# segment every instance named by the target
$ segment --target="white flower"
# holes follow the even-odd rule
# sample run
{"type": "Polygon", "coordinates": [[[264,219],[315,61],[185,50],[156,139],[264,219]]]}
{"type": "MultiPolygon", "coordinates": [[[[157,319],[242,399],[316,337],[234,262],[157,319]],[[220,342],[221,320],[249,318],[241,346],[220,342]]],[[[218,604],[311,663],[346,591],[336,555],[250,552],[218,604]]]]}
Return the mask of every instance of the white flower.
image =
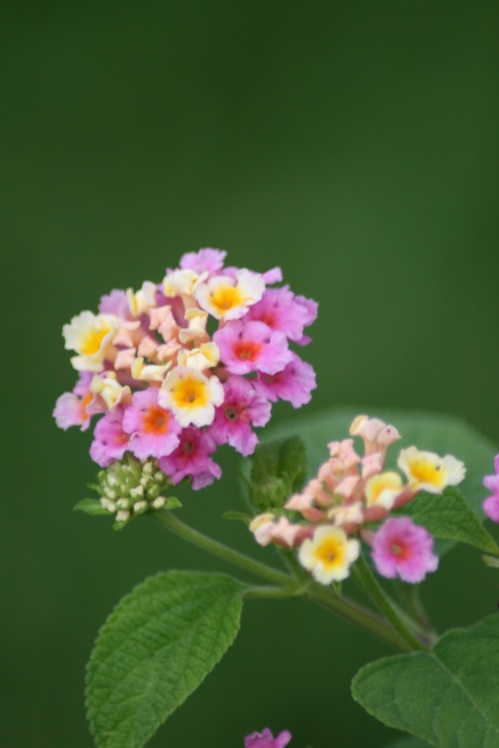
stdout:
{"type": "Polygon", "coordinates": [[[171,409],[180,425],[186,427],[192,424],[198,427],[209,425],[213,420],[216,406],[221,405],[224,399],[224,391],[221,382],[214,376],[207,378],[197,368],[177,366],[169,372],[158,394],[158,402],[163,408],[171,409]]]}
{"type": "Polygon", "coordinates": [[[216,276],[203,283],[198,283],[194,291],[194,296],[202,308],[218,319],[226,321],[240,318],[247,312],[248,307],[260,300],[265,289],[265,281],[262,275],[242,268],[236,275],[236,279],[230,276],[216,276]]]}
{"type": "Polygon", "coordinates": [[[400,475],[394,472],[385,472],[377,475],[373,475],[366,483],[365,492],[368,507],[380,506],[389,511],[393,507],[396,497],[400,494],[404,487],[400,475]]]}
{"type": "Polygon", "coordinates": [[[78,370],[94,371],[98,372],[104,369],[103,361],[106,357],[113,350],[111,344],[118,329],[119,322],[116,316],[109,314],[94,315],[91,311],[84,311],[72,318],[71,323],[63,326],[63,335],[65,339],[65,348],[76,351],[79,355],[72,358],[71,362],[74,368],[78,370]]]}
{"type": "Polygon", "coordinates": [[[411,489],[416,490],[424,490],[430,493],[439,494],[449,485],[453,486],[458,484],[465,478],[466,470],[463,462],[448,454],[443,458],[433,452],[419,451],[414,445],[406,449],[401,450],[397,464],[408,478],[411,489]]]}
{"type": "Polygon", "coordinates": [[[312,539],[305,539],[300,548],[298,556],[302,566],[311,572],[315,579],[321,584],[328,585],[334,581],[340,581],[348,577],[351,564],[358,558],[360,551],[360,543],[355,539],[348,539],[347,535],[341,528],[332,526],[320,526],[315,531],[312,539]]]}

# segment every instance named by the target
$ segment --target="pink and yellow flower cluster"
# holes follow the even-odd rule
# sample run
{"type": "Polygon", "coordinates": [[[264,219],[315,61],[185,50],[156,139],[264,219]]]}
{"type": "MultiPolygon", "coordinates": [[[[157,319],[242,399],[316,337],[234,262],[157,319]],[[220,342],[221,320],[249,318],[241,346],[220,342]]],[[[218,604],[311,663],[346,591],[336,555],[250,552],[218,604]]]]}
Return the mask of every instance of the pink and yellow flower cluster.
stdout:
{"type": "Polygon", "coordinates": [[[330,458],[320,467],[317,477],[310,481],[301,493],[293,495],[283,507],[288,512],[278,516],[269,512],[255,517],[249,527],[260,545],[274,543],[281,546],[298,548],[298,560],[319,582],[325,585],[348,578],[351,567],[360,554],[362,540],[372,547],[372,558],[378,573],[389,578],[398,577],[413,584],[423,580],[427,573],[437,568],[438,559],[433,552],[433,538],[425,528],[415,525],[409,517],[388,515],[410,503],[421,491],[439,495],[448,486],[456,486],[465,476],[464,464],[451,455],[440,457],[432,452],[419,451],[415,446],[400,450],[397,464],[401,472],[385,470],[387,448],[401,437],[396,428],[378,419],[359,416],[351,423],[349,439],[328,444],[330,458]],[[354,437],[360,437],[364,443],[364,453],[361,457],[354,449],[354,437]],[[301,515],[296,521],[289,518],[290,510],[301,515]]]}
{"type": "Polygon", "coordinates": [[[174,485],[189,477],[195,490],[202,488],[221,476],[221,470],[212,457],[218,446],[227,443],[244,455],[252,454],[259,440],[253,428],[264,426],[270,418],[272,404],[282,398],[297,408],[309,401],[315,385],[315,371],[290,348],[290,343],[302,346],[311,341],[304,332],[317,315],[317,302],[295,294],[286,286],[275,287],[283,280],[279,267],[262,274],[224,265],[226,253],[213,248],[183,255],[178,268],[168,269],[161,285],[146,280],[138,291],[115,290],[102,298],[97,313],[84,311],[63,328],[65,347],[75,353],[70,360],[80,377],[72,392],[63,394],[57,401],[53,416],[63,430],[73,425],[88,430],[93,416],[102,415],[95,425],[90,454],[94,461],[105,468],[129,452],[140,460],[155,458],[160,468],[174,485]]]}

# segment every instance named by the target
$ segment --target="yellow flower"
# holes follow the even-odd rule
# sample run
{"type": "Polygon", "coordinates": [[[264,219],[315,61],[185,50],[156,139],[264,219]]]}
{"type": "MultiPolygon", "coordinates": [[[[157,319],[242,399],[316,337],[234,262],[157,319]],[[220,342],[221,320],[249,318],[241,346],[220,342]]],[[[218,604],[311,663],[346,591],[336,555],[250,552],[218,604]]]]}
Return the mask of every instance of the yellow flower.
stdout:
{"type": "Polygon", "coordinates": [[[349,539],[345,532],[341,528],[333,526],[320,526],[315,531],[312,539],[305,539],[301,546],[298,554],[301,565],[312,573],[314,577],[319,583],[327,585],[334,581],[340,581],[348,577],[351,564],[358,558],[360,551],[359,542],[355,539],[349,539]]]}
{"type": "Polygon", "coordinates": [[[453,486],[459,484],[465,477],[466,469],[463,462],[448,454],[443,458],[433,452],[419,451],[414,445],[404,450],[401,450],[398,461],[398,465],[408,478],[411,489],[416,490],[424,490],[430,493],[439,494],[449,485],[453,486]]]}

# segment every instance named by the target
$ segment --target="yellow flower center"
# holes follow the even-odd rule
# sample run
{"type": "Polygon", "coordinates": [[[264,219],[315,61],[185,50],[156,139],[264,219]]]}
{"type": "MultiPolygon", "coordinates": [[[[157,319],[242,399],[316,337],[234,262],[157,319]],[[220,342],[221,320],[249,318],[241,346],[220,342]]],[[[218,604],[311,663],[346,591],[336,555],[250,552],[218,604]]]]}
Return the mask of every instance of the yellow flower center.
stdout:
{"type": "Polygon", "coordinates": [[[409,464],[411,476],[420,483],[424,483],[440,487],[443,482],[443,478],[442,471],[429,462],[417,461],[409,464]]]}
{"type": "Polygon", "coordinates": [[[112,329],[108,326],[104,326],[99,329],[89,329],[84,335],[81,340],[80,350],[83,355],[90,356],[95,355],[100,349],[104,338],[110,331],[112,329]]]}
{"type": "Polygon", "coordinates": [[[208,389],[205,382],[199,380],[193,377],[187,377],[177,382],[172,392],[172,396],[175,403],[178,408],[185,408],[191,410],[199,407],[204,408],[209,402],[209,396],[208,389]]]}
{"type": "Polygon", "coordinates": [[[222,315],[226,312],[243,304],[245,299],[238,288],[226,285],[214,290],[210,295],[210,300],[213,305],[219,314],[222,315]]]}
{"type": "Polygon", "coordinates": [[[170,418],[169,413],[158,406],[152,406],[148,408],[143,421],[143,429],[146,434],[154,433],[157,434],[166,434],[168,430],[168,426],[170,418]]]}
{"type": "Polygon", "coordinates": [[[317,561],[321,563],[325,569],[330,569],[344,565],[345,561],[345,550],[344,545],[335,538],[327,538],[316,549],[315,553],[317,561]]]}

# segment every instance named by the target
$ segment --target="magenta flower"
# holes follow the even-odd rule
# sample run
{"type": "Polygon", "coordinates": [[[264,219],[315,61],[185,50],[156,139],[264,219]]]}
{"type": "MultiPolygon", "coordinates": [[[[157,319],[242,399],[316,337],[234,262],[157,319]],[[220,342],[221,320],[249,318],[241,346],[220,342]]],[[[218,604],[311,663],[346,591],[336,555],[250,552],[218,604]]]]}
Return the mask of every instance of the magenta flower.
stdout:
{"type": "Polygon", "coordinates": [[[291,360],[292,354],[288,347],[286,335],[282,332],[272,331],[266,324],[256,321],[244,322],[236,320],[228,323],[213,335],[213,339],[220,350],[220,357],[229,372],[233,374],[242,375],[257,371],[271,375],[283,369],[291,360]]]}
{"type": "Polygon", "coordinates": [[[245,748],[283,748],[288,745],[292,737],[291,733],[286,730],[282,731],[275,739],[272,733],[267,727],[260,733],[253,733],[245,738],[244,744],[245,748]]]}
{"type": "Polygon", "coordinates": [[[216,443],[212,436],[207,432],[191,426],[182,430],[179,436],[180,442],[177,448],[170,454],[159,459],[158,464],[162,471],[171,478],[173,485],[177,484],[187,477],[192,477],[192,489],[198,490],[212,483],[216,479],[220,479],[222,472],[220,466],[215,463],[210,456],[216,449],[216,443]]]}
{"type": "Polygon", "coordinates": [[[303,335],[304,328],[313,322],[317,313],[317,304],[311,300],[305,299],[305,297],[297,297],[286,287],[266,290],[261,298],[250,310],[248,315],[250,319],[263,322],[273,330],[278,330],[284,333],[291,340],[299,342],[303,335]]]}
{"type": "Polygon", "coordinates": [[[210,428],[210,433],[219,445],[228,443],[238,451],[245,456],[252,454],[259,440],[252,430],[252,426],[264,426],[270,418],[271,412],[271,403],[255,390],[250,380],[235,376],[230,376],[224,386],[224,402],[216,411],[214,420],[210,428]]]}
{"type": "Polygon", "coordinates": [[[161,407],[158,403],[158,388],[151,387],[147,390],[135,392],[132,399],[132,405],[125,410],[123,421],[123,429],[126,433],[131,435],[129,446],[131,452],[140,459],[151,457],[158,458],[170,454],[179,444],[178,432],[182,429],[171,412],[161,407]]]}
{"type": "Polygon", "coordinates": [[[403,581],[411,583],[420,583],[428,573],[437,570],[439,560],[437,556],[433,554],[433,538],[425,528],[415,525],[409,517],[389,518],[375,534],[373,545],[372,557],[379,574],[387,578],[394,578],[398,575],[403,581]]]}
{"type": "Polygon", "coordinates": [[[90,455],[94,461],[102,467],[108,467],[113,462],[122,458],[129,447],[130,436],[123,429],[123,422],[124,406],[119,405],[114,411],[107,412],[96,425],[94,431],[94,439],[90,448],[90,455]]]}
{"type": "Polygon", "coordinates": [[[485,499],[482,506],[484,513],[494,522],[499,523],[499,454],[495,456],[494,465],[496,473],[495,475],[484,476],[483,485],[490,491],[494,494],[485,499]]]}
{"type": "Polygon", "coordinates": [[[255,383],[255,388],[271,402],[281,399],[291,402],[294,408],[298,408],[307,403],[311,400],[311,392],[316,386],[316,377],[312,366],[293,353],[291,360],[283,370],[273,375],[259,374],[258,378],[255,383]]]}

